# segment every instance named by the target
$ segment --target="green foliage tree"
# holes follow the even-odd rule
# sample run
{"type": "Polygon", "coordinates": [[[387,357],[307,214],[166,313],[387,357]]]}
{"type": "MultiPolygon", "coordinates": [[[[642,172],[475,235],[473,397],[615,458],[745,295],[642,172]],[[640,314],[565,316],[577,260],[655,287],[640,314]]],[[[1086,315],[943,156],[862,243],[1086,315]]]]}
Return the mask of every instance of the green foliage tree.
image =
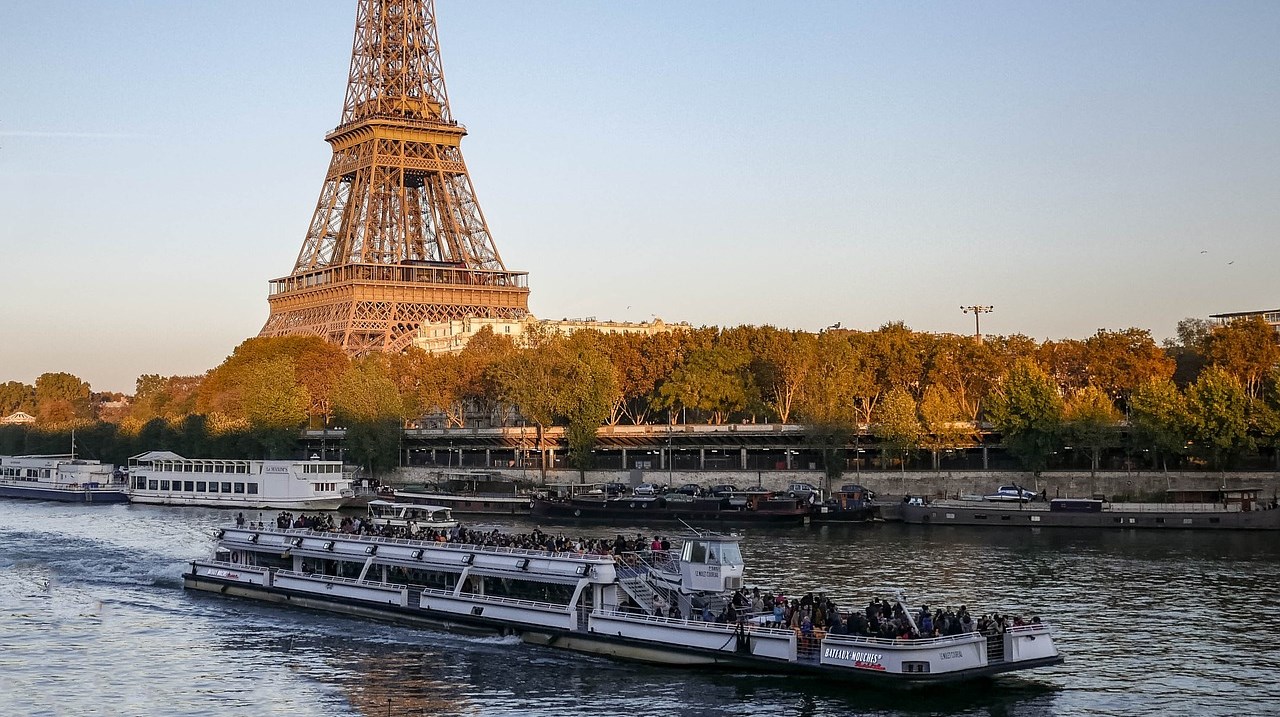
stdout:
{"type": "Polygon", "coordinates": [[[1077,445],[1089,451],[1091,477],[1096,476],[1103,450],[1119,444],[1118,424],[1121,418],[1112,401],[1104,392],[1093,386],[1088,386],[1074,394],[1066,404],[1064,414],[1064,434],[1077,445]]]}
{"type": "Polygon", "coordinates": [[[1185,398],[1171,378],[1161,379],[1152,379],[1137,387],[1130,398],[1130,416],[1131,436],[1135,443],[1153,451],[1153,460],[1158,460],[1163,470],[1168,471],[1168,458],[1182,456],[1186,451],[1188,418],[1185,398]]]}
{"type": "Polygon", "coordinates": [[[900,461],[901,470],[905,473],[905,466],[910,453],[919,445],[921,434],[921,426],[917,416],[917,404],[905,387],[897,386],[888,392],[877,411],[876,420],[872,427],[884,447],[886,458],[891,454],[897,456],[900,461]]]}
{"type": "Polygon", "coordinates": [[[988,417],[1001,434],[1008,450],[1015,455],[1026,469],[1038,473],[1046,467],[1049,455],[1058,447],[1063,413],[1063,401],[1054,383],[1044,371],[1029,360],[1021,359],[1015,363],[1000,390],[988,402],[988,417]]]}
{"type": "Polygon", "coordinates": [[[1253,440],[1249,433],[1248,397],[1242,384],[1236,377],[1221,368],[1211,366],[1203,371],[1198,379],[1186,391],[1189,436],[1192,442],[1193,451],[1210,462],[1215,469],[1223,469],[1229,465],[1245,450],[1253,446],[1253,440]]]}
{"type": "Polygon", "coordinates": [[[752,385],[748,367],[750,357],[743,352],[726,347],[714,346],[708,349],[695,351],[686,361],[674,370],[670,378],[659,389],[659,407],[670,408],[686,407],[709,415],[709,422],[718,425],[723,424],[730,414],[746,407],[752,385]]]}

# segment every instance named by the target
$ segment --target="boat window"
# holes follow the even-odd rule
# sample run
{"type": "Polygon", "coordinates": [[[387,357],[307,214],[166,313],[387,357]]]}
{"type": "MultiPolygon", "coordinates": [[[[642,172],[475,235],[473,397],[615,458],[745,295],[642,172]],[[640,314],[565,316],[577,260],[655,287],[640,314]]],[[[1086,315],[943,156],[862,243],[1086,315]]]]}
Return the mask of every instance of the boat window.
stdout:
{"type": "Polygon", "coordinates": [[[242,482],[236,482],[234,485],[234,492],[238,494],[243,494],[245,491],[245,484],[242,482]]]}
{"type": "Polygon", "coordinates": [[[184,481],[183,492],[193,492],[196,484],[192,481],[184,481]]]}
{"type": "Polygon", "coordinates": [[[720,545],[720,553],[721,563],[727,565],[735,565],[744,563],[737,543],[724,543],[720,545]]]}
{"type": "Polygon", "coordinates": [[[209,492],[215,493],[219,493],[219,483],[215,482],[211,482],[207,485],[209,485],[209,492]]]}
{"type": "Polygon", "coordinates": [[[682,558],[684,561],[692,563],[706,563],[706,544],[701,541],[690,541],[685,544],[684,554],[682,558]]]}
{"type": "Polygon", "coordinates": [[[160,480],[160,490],[166,491],[170,489],[170,481],[166,480],[160,480]]]}
{"type": "Polygon", "coordinates": [[[196,492],[207,492],[207,483],[203,481],[198,481],[196,484],[196,492]]]}
{"type": "Polygon", "coordinates": [[[221,482],[221,493],[232,493],[232,486],[231,482],[221,482]]]}
{"type": "Polygon", "coordinates": [[[248,494],[258,494],[259,490],[259,484],[252,482],[247,484],[247,489],[248,494]]]}

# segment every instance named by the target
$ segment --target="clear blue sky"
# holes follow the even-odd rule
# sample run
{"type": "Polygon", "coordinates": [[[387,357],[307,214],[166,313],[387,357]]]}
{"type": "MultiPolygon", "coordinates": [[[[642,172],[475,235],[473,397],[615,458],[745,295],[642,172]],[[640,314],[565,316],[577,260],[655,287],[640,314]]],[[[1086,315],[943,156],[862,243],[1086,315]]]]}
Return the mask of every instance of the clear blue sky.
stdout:
{"type": "MultiPolygon", "coordinates": [[[[443,57],[454,115],[471,130],[462,148],[506,266],[530,272],[531,309],[542,318],[662,319],[720,325],[763,323],[814,330],[835,323],[866,330],[896,319],[920,330],[966,332],[973,328],[960,304],[993,304],[983,331],[1051,338],[1087,336],[1099,328],[1139,326],[1168,337],[1181,317],[1280,306],[1280,2],[620,2],[437,0],[443,57]]],[[[4,3],[0,26],[0,380],[32,381],[41,371],[72,371],[100,390],[131,390],[139,373],[196,374],[217,364],[267,318],[267,280],[290,272],[331,156],[323,136],[339,119],[351,42],[355,2],[46,1],[4,3]]]]}

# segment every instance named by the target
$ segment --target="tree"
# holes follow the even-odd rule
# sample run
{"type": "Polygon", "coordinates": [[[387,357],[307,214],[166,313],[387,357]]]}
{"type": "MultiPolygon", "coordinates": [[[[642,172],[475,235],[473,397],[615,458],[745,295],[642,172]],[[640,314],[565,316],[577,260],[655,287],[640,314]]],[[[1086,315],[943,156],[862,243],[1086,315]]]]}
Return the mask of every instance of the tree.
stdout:
{"type": "Polygon", "coordinates": [[[1130,416],[1131,434],[1137,443],[1148,447],[1153,453],[1153,460],[1158,460],[1163,470],[1168,471],[1168,458],[1182,455],[1186,452],[1188,417],[1185,399],[1172,379],[1153,379],[1139,386],[1133,393],[1130,400],[1130,416]]]}
{"type": "Polygon", "coordinates": [[[938,385],[930,385],[925,391],[918,410],[922,421],[922,446],[931,452],[933,466],[936,472],[940,470],[939,452],[943,450],[953,448],[972,439],[974,428],[962,406],[946,388],[938,385]]]}
{"type": "Polygon", "coordinates": [[[19,411],[30,413],[35,413],[35,387],[18,381],[8,381],[0,385],[0,417],[8,416],[19,411]]]}
{"type": "Polygon", "coordinates": [[[387,419],[403,419],[404,405],[395,383],[389,375],[388,359],[384,356],[375,354],[352,361],[333,386],[332,399],[333,410],[340,420],[347,423],[375,422],[387,419]]]}
{"type": "Polygon", "coordinates": [[[329,395],[333,383],[346,367],[347,359],[340,349],[318,337],[287,336],[248,339],[236,347],[230,356],[208,374],[199,389],[196,401],[196,411],[204,414],[221,413],[234,419],[244,417],[243,388],[245,381],[260,371],[259,364],[279,359],[286,360],[292,367],[294,384],[304,387],[309,402],[304,415],[317,416],[330,416],[329,395]]]}
{"type": "Polygon", "coordinates": [[[1208,461],[1215,469],[1224,469],[1243,451],[1251,447],[1253,442],[1249,435],[1248,398],[1240,381],[1223,369],[1212,366],[1203,371],[1198,379],[1187,389],[1188,427],[1193,450],[1208,461]]]}
{"type": "Polygon", "coordinates": [[[79,421],[86,421],[94,417],[90,400],[91,392],[90,385],[70,373],[44,373],[35,380],[35,401],[36,417],[41,423],[51,425],[68,424],[79,421]]]}
{"type": "Polygon", "coordinates": [[[176,424],[195,412],[198,392],[204,378],[203,376],[170,376],[166,377],[155,374],[138,376],[135,386],[135,394],[129,409],[129,418],[141,424],[159,418],[176,424]]]}
{"type": "Polygon", "coordinates": [[[901,462],[901,469],[905,474],[905,465],[910,452],[919,444],[921,428],[917,415],[917,404],[904,387],[896,387],[889,391],[878,409],[875,422],[872,429],[883,445],[886,454],[891,452],[897,454],[901,462]]]}
{"type": "Polygon", "coordinates": [[[1214,328],[1205,341],[1205,358],[1210,365],[1218,367],[1235,377],[1243,386],[1250,399],[1257,397],[1267,376],[1280,359],[1280,346],[1277,342],[1274,330],[1259,315],[1234,320],[1214,328]]]}
{"type": "Polygon", "coordinates": [[[763,401],[774,413],[783,424],[788,423],[804,383],[814,366],[816,358],[817,341],[813,334],[803,332],[781,331],[772,327],[762,327],[753,347],[754,353],[752,368],[756,384],[761,388],[763,401]]]}
{"type": "Polygon", "coordinates": [[[1090,384],[1102,390],[1106,395],[1126,403],[1134,389],[1154,379],[1167,379],[1172,377],[1176,366],[1174,360],[1158,347],[1147,330],[1131,328],[1120,331],[1100,330],[1084,342],[1085,357],[1090,384]]]}
{"type": "Polygon", "coordinates": [[[293,361],[283,355],[258,361],[254,364],[255,370],[243,376],[240,386],[240,398],[243,415],[270,457],[283,456],[296,440],[297,430],[305,421],[311,401],[308,390],[296,381],[293,361]]]}
{"type": "Polygon", "coordinates": [[[1117,425],[1121,417],[1110,398],[1101,390],[1093,386],[1088,386],[1074,394],[1067,403],[1065,409],[1065,434],[1078,445],[1089,449],[1091,478],[1096,476],[1103,450],[1118,443],[1117,425]]]}
{"type": "Polygon", "coordinates": [[[666,408],[685,407],[710,414],[712,424],[723,424],[730,414],[745,407],[753,385],[747,370],[749,356],[743,352],[720,346],[715,346],[709,349],[694,351],[684,363],[675,369],[671,376],[659,389],[659,407],[666,408]]]}
{"type": "Polygon", "coordinates": [[[582,471],[592,467],[598,430],[616,404],[620,391],[613,364],[595,347],[586,343],[577,344],[571,339],[567,361],[561,373],[562,384],[559,388],[562,395],[560,408],[567,423],[566,436],[569,447],[570,463],[582,471]]]}
{"type": "Polygon", "coordinates": [[[1028,360],[1023,359],[1015,363],[999,392],[993,395],[988,403],[988,417],[1002,435],[1004,443],[1011,453],[1017,457],[1025,468],[1037,474],[1046,467],[1049,454],[1057,447],[1063,414],[1063,401],[1054,383],[1044,371],[1028,360]]]}

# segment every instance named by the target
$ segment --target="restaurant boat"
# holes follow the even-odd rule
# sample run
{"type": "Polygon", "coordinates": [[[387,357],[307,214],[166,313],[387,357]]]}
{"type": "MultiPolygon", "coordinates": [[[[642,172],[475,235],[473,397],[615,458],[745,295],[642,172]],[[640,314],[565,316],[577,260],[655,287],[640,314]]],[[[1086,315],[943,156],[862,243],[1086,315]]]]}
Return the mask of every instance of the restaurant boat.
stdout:
{"type": "Polygon", "coordinates": [[[129,500],[136,503],[165,505],[204,506],[241,509],[332,510],[341,507],[353,498],[352,480],[340,461],[189,459],[168,451],[153,451],[130,458],[128,474],[129,500]]]}
{"type": "MultiPolygon", "coordinates": [[[[1062,663],[1048,623],[1015,624],[999,634],[971,632],[921,639],[888,639],[774,627],[750,616],[724,623],[656,615],[666,606],[687,617],[726,606],[743,583],[744,567],[738,536],[699,532],[684,536],[679,548],[613,556],[480,546],[295,529],[229,527],[218,531],[214,557],[193,561],[183,577],[185,589],[430,627],[454,627],[521,636],[523,642],[647,663],[810,675],[836,680],[906,686],[953,682],[1062,663]]],[[[910,621],[910,612],[900,594],[895,597],[910,621]]]]}
{"type": "Polygon", "coordinates": [[[104,464],[97,460],[77,459],[70,455],[0,456],[0,497],[8,497],[81,503],[123,503],[129,501],[122,475],[115,472],[111,464],[104,464]]]}

